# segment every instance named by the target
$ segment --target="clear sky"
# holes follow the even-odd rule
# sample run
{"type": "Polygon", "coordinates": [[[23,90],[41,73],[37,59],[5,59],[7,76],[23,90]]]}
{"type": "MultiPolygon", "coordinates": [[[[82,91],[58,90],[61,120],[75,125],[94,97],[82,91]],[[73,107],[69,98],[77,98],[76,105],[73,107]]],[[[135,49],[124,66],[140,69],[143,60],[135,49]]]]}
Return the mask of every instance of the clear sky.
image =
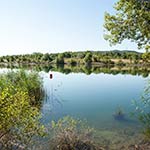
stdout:
{"type": "Polygon", "coordinates": [[[0,55],[4,55],[19,54],[37,52],[49,53],[54,52],[72,51],[95,50],[128,49],[132,49],[137,50],[135,44],[128,42],[124,42],[120,45],[110,47],[108,42],[103,39],[104,30],[103,26],[104,20],[104,12],[106,11],[113,12],[113,4],[118,0],[0,0],[0,55]]]}

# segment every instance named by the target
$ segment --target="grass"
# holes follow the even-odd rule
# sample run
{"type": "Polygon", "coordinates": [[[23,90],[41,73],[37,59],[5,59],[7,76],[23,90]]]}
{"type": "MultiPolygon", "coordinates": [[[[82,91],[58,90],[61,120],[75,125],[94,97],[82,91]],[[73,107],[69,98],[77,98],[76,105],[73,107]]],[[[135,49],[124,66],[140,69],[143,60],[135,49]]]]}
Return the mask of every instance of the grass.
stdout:
{"type": "Polygon", "coordinates": [[[42,80],[38,74],[39,73],[33,72],[27,72],[24,70],[12,71],[12,70],[2,74],[0,76],[0,83],[1,91],[6,87],[9,85],[13,85],[17,88],[21,88],[23,92],[24,91],[27,92],[29,96],[29,103],[33,106],[37,107],[41,105],[42,100],[44,96],[44,91],[42,85],[42,80]]]}
{"type": "Polygon", "coordinates": [[[41,135],[40,136],[44,135],[44,126],[41,125],[40,120],[39,103],[41,103],[42,95],[43,97],[42,81],[37,73],[31,72],[30,73],[23,70],[18,70],[20,71],[11,71],[4,73],[0,74],[0,123],[0,149],[9,150],[22,148],[20,149],[27,149],[29,146],[33,141],[33,137],[41,135]]]}

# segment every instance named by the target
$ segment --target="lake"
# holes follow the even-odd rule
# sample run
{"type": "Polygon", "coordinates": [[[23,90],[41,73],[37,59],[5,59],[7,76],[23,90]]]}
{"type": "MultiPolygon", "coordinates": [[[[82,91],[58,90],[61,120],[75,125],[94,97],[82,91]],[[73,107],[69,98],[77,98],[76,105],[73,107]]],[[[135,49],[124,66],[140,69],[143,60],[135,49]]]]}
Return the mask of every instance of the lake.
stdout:
{"type": "Polygon", "coordinates": [[[62,74],[64,73],[50,71],[49,73],[41,72],[41,76],[43,77],[44,85],[47,95],[44,101],[41,109],[42,115],[42,121],[45,125],[53,120],[56,121],[61,118],[68,115],[82,120],[86,120],[90,127],[94,127],[98,135],[97,139],[101,143],[109,143],[114,150],[118,146],[122,144],[128,144],[140,139],[141,137],[141,125],[135,118],[130,115],[135,110],[135,106],[132,101],[136,100],[139,101],[142,94],[148,78],[143,78],[142,76],[126,74],[127,75],[117,74],[115,75],[102,73],[96,74],[92,73],[89,75],[82,73],[78,73],[62,74]],[[115,119],[114,115],[118,108],[122,110],[124,114],[124,119],[115,119]],[[52,74],[54,78],[50,79],[50,74],[52,74]]]}
{"type": "MultiPolygon", "coordinates": [[[[93,69],[89,70],[84,68],[81,69],[75,68],[74,73],[70,70],[62,68],[56,69],[52,68],[47,71],[42,71],[42,68],[39,72],[40,76],[42,77],[44,88],[46,95],[42,103],[40,110],[42,114],[41,122],[49,128],[52,120],[57,121],[62,118],[66,116],[70,116],[75,119],[79,119],[86,123],[89,126],[95,129],[95,141],[101,145],[106,145],[108,150],[119,150],[124,145],[129,145],[139,143],[143,137],[142,130],[142,126],[136,118],[131,115],[135,110],[136,107],[133,103],[134,100],[139,101],[148,80],[148,74],[146,70],[138,72],[138,70],[115,71],[108,68],[97,68],[96,72],[92,71],[93,69]],[[121,117],[116,115],[121,112],[121,117]]],[[[51,150],[51,143],[49,138],[44,138],[37,142],[32,150],[51,150]]],[[[7,69],[1,69],[0,72],[7,71],[7,69]]]]}

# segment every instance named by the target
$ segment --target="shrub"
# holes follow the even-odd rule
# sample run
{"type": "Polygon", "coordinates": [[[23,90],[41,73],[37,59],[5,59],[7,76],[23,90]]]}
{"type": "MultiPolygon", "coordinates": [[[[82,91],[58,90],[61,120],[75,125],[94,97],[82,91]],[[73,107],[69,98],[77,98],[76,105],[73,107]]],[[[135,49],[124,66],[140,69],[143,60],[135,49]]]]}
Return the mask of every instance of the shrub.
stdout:
{"type": "Polygon", "coordinates": [[[30,72],[30,73],[23,70],[18,70],[20,71],[9,71],[6,73],[0,75],[0,89],[1,91],[10,84],[11,85],[15,85],[16,88],[21,88],[23,92],[24,91],[27,92],[29,96],[29,102],[32,106],[36,106],[36,107],[40,106],[45,93],[44,92],[43,87],[42,80],[39,76],[38,73],[34,72],[30,72]]]}
{"type": "Polygon", "coordinates": [[[87,126],[86,124],[79,120],[76,120],[71,117],[67,116],[62,119],[58,120],[58,122],[56,122],[52,121],[52,127],[53,137],[51,142],[53,146],[53,150],[99,150],[101,149],[97,147],[93,140],[94,139],[93,132],[94,134],[94,129],[87,126]]]}
{"type": "MultiPolygon", "coordinates": [[[[37,135],[44,135],[44,128],[45,127],[40,124],[40,114],[38,108],[31,104],[30,92],[33,90],[31,88],[29,92],[29,88],[26,84],[30,81],[31,83],[30,77],[35,77],[32,73],[28,74],[24,74],[26,73],[21,71],[18,72],[11,72],[4,74],[0,75],[0,148],[5,150],[23,148],[21,149],[26,149],[33,141],[33,137],[37,135]],[[11,76],[14,75],[16,76],[11,76]]],[[[37,77],[33,82],[38,81],[40,82],[37,77]]],[[[35,100],[36,100],[34,95],[33,95],[35,100]]],[[[34,87],[36,87],[36,88],[40,85],[34,87]]]]}

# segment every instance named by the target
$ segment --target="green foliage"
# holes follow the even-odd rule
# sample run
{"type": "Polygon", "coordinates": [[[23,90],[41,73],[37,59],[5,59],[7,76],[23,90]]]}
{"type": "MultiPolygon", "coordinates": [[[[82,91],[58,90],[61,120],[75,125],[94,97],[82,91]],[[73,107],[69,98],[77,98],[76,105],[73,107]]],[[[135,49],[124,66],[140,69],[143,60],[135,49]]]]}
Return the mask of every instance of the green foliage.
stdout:
{"type": "Polygon", "coordinates": [[[71,58],[72,54],[71,52],[64,52],[63,55],[65,58],[71,58]]]}
{"type": "Polygon", "coordinates": [[[115,5],[114,7],[116,11],[116,15],[112,15],[108,13],[105,14],[105,22],[104,26],[106,30],[106,34],[104,35],[105,39],[109,41],[112,44],[120,44],[124,39],[128,39],[137,43],[139,49],[140,48],[145,48],[146,50],[150,50],[150,5],[150,1],[146,0],[119,0],[115,5]]]}
{"type": "Polygon", "coordinates": [[[77,65],[77,61],[73,59],[71,59],[70,62],[71,65],[73,66],[77,65]]]}
{"type": "Polygon", "coordinates": [[[108,64],[112,65],[112,63],[116,63],[111,60],[112,59],[121,59],[138,60],[142,60],[142,53],[139,53],[131,51],[119,51],[115,50],[116,51],[94,51],[76,52],[68,52],[52,54],[46,53],[47,54],[36,53],[24,55],[20,55],[4,56],[0,57],[0,64],[5,66],[15,66],[26,65],[31,67],[37,65],[51,65],[55,64],[59,65],[66,64],[70,64],[72,60],[78,62],[75,64],[75,63],[72,65],[80,64],[89,64],[93,63],[100,64],[108,64]]]}
{"type": "Polygon", "coordinates": [[[52,141],[53,149],[56,150],[56,149],[59,150],[65,149],[66,150],[82,150],[86,149],[93,150],[98,150],[98,147],[94,144],[93,137],[94,129],[87,126],[88,125],[80,120],[76,120],[71,117],[68,116],[61,119],[56,122],[52,121],[52,127],[53,137],[52,141]]]}
{"type": "Polygon", "coordinates": [[[144,62],[148,62],[150,59],[150,52],[147,52],[142,54],[142,58],[144,62]]]}
{"type": "Polygon", "coordinates": [[[89,52],[88,51],[84,58],[85,65],[86,64],[90,64],[92,61],[92,54],[89,52]]]}
{"type": "Polygon", "coordinates": [[[64,64],[64,55],[62,54],[58,54],[58,55],[56,59],[56,64],[64,64]]]}
{"type": "MultiPolygon", "coordinates": [[[[26,145],[27,147],[32,143],[29,143],[33,140],[33,136],[44,135],[44,127],[40,124],[39,119],[40,121],[40,114],[38,108],[32,105],[31,103],[31,99],[34,99],[30,97],[33,93],[31,92],[26,84],[30,84],[29,83],[28,81],[32,82],[31,80],[34,75],[34,79],[33,81],[35,86],[35,82],[37,81],[41,82],[38,77],[33,73],[26,74],[24,71],[18,71],[16,72],[9,72],[5,74],[1,74],[0,77],[0,123],[0,145],[1,143],[3,149],[13,149],[14,146],[15,148],[16,149],[22,147],[22,149],[26,149],[26,145]]],[[[35,88],[37,88],[38,84],[37,82],[37,86],[35,88]]],[[[31,86],[34,90],[34,87],[31,86]]],[[[35,96],[34,98],[36,101],[35,96]]]]}
{"type": "Polygon", "coordinates": [[[44,62],[42,61],[46,62],[44,61],[51,62],[53,60],[47,52],[46,54],[41,57],[41,61],[44,62]]]}
{"type": "Polygon", "coordinates": [[[38,73],[34,72],[29,73],[23,70],[18,70],[20,71],[11,71],[6,73],[8,74],[1,74],[0,77],[0,86],[2,91],[3,89],[3,88],[7,87],[8,83],[9,84],[15,85],[16,88],[20,88],[24,91],[28,93],[30,101],[29,101],[31,105],[37,106],[40,105],[44,95],[44,91],[42,85],[42,80],[39,76],[38,73]]]}
{"type": "Polygon", "coordinates": [[[141,101],[140,102],[134,101],[135,107],[136,105],[135,113],[134,113],[140,121],[144,126],[144,131],[143,131],[145,135],[149,140],[150,138],[150,81],[149,79],[147,87],[145,88],[144,93],[141,98],[141,101]]]}
{"type": "Polygon", "coordinates": [[[119,66],[125,66],[125,63],[121,60],[119,60],[116,64],[119,66]]]}
{"type": "Polygon", "coordinates": [[[77,58],[82,59],[85,57],[85,53],[83,52],[79,52],[81,53],[77,53],[77,58]]]}

